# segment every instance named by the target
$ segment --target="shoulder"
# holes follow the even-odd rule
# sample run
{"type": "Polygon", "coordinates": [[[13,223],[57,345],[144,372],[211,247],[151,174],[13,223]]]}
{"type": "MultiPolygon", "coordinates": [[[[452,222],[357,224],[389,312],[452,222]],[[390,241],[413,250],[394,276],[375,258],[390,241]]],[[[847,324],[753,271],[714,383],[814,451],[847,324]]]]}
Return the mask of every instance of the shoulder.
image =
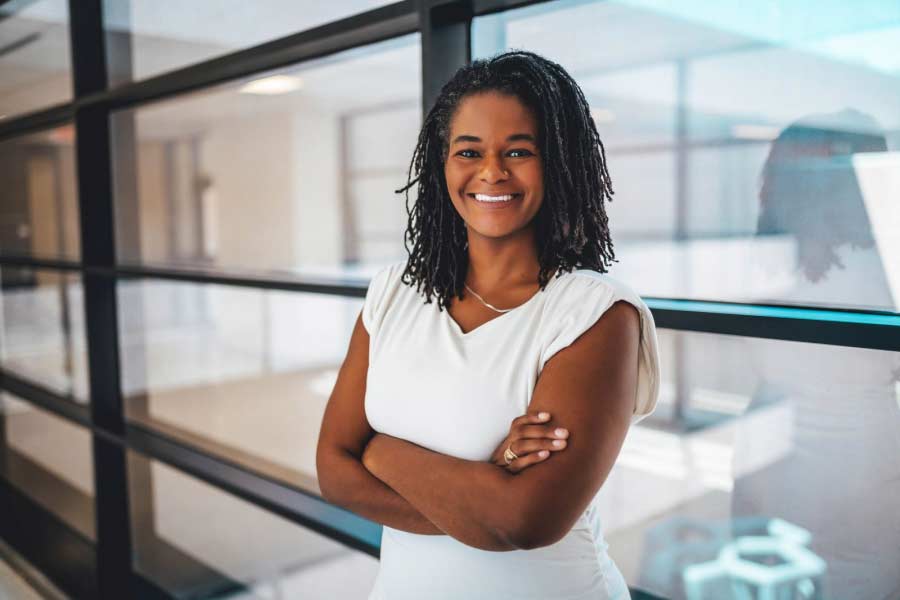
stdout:
{"type": "Polygon", "coordinates": [[[635,420],[651,412],[656,402],[659,386],[659,366],[658,343],[654,318],[649,308],[632,287],[621,280],[607,274],[589,270],[579,269],[560,275],[548,296],[542,317],[540,338],[541,350],[539,372],[555,354],[572,343],[599,322],[602,316],[609,328],[599,325],[596,332],[599,337],[607,335],[637,337],[639,348],[639,388],[635,411],[635,420]]]}
{"type": "Polygon", "coordinates": [[[372,276],[369,282],[363,307],[363,323],[371,337],[378,330],[386,312],[394,300],[399,289],[402,275],[405,269],[406,259],[389,263],[378,268],[372,276]]]}
{"type": "Polygon", "coordinates": [[[399,279],[405,269],[406,263],[406,259],[403,259],[384,264],[376,268],[370,279],[370,285],[377,282],[384,282],[399,279]]]}
{"type": "Polygon", "coordinates": [[[559,281],[555,282],[548,301],[550,310],[565,310],[583,302],[604,304],[608,307],[621,300],[633,305],[639,312],[645,310],[649,311],[640,296],[631,286],[619,279],[613,277],[608,274],[586,269],[577,269],[559,276],[559,281]]]}

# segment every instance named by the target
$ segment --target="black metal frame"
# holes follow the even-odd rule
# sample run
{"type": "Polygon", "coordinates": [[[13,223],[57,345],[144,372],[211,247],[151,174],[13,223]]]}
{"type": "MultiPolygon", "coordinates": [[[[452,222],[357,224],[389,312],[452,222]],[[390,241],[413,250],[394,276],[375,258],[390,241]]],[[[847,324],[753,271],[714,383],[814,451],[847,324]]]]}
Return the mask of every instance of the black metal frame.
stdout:
{"type": "MultiPolygon", "coordinates": [[[[107,44],[120,44],[104,32],[101,0],[69,0],[74,96],[72,101],[0,122],[0,140],[17,137],[74,121],[77,133],[78,195],[79,201],[82,261],[73,261],[22,256],[0,256],[0,266],[79,272],[84,286],[91,403],[88,409],[37,383],[0,369],[0,388],[90,431],[93,446],[97,544],[94,548],[55,521],[54,517],[0,479],[0,506],[5,514],[28,514],[28,526],[40,532],[43,546],[33,543],[20,529],[3,528],[0,534],[72,591],[112,598],[163,596],[163,592],[132,570],[132,531],[130,519],[140,511],[140,499],[129,497],[129,486],[141,473],[127,467],[135,457],[157,460],[369,555],[379,556],[379,526],[325,502],[317,495],[185,443],[143,425],[125,422],[120,384],[116,282],[123,279],[147,278],[359,297],[365,296],[366,282],[299,277],[268,277],[262,274],[122,264],[116,260],[114,202],[118,190],[113,187],[110,112],[418,31],[421,35],[423,110],[429,109],[442,85],[458,67],[471,61],[471,26],[473,17],[539,3],[547,0],[406,0],[141,81],[110,85],[122,73],[107,74],[107,44]],[[68,553],[65,561],[49,560],[61,548],[68,553]]],[[[685,307],[657,306],[648,298],[658,326],[673,329],[900,351],[900,318],[896,314],[859,311],[821,311],[822,318],[797,317],[804,307],[778,306],[782,314],[742,314],[742,304],[717,303],[717,310],[705,310],[686,302],[685,307]],[[871,314],[884,316],[880,323],[871,322],[871,314]]],[[[130,57],[128,44],[116,49],[130,57]]]]}

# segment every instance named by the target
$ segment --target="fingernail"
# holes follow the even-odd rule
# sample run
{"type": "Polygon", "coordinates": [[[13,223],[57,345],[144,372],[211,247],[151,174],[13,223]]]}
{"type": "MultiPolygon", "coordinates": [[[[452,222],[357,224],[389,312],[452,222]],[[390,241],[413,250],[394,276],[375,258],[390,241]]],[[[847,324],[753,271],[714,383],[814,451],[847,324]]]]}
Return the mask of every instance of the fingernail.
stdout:
{"type": "Polygon", "coordinates": [[[561,447],[565,442],[562,440],[555,440],[552,442],[554,446],[561,447]]]}
{"type": "Polygon", "coordinates": [[[549,451],[545,450],[543,450],[539,452],[539,456],[542,458],[546,458],[549,454],[549,451]]]}
{"type": "Polygon", "coordinates": [[[544,419],[549,418],[549,413],[545,412],[542,412],[538,414],[539,418],[544,419]]]}
{"type": "Polygon", "coordinates": [[[555,431],[555,433],[559,436],[565,436],[567,432],[564,428],[557,428],[555,431]]]}

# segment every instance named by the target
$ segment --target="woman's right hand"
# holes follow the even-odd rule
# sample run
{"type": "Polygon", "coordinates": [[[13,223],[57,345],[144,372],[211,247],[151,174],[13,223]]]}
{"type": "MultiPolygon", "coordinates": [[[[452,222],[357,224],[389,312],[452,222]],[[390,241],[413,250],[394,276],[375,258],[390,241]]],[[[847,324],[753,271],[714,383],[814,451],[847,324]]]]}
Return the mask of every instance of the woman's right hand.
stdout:
{"type": "Polygon", "coordinates": [[[536,412],[518,417],[512,421],[509,433],[492,454],[490,460],[494,464],[502,467],[513,473],[518,473],[532,465],[545,460],[551,456],[551,452],[565,449],[567,445],[568,430],[550,424],[550,414],[546,412],[536,412]],[[507,464],[504,456],[504,452],[509,446],[518,458],[507,464]]]}

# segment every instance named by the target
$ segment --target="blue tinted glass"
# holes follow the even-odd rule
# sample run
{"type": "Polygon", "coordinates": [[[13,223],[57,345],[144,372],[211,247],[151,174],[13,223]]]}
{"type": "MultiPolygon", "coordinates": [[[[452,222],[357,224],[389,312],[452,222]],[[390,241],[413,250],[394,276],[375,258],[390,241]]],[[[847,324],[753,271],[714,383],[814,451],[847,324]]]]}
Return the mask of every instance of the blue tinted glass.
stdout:
{"type": "Polygon", "coordinates": [[[897,311],[900,296],[900,133],[900,4],[895,2],[829,3],[797,2],[725,3],[616,0],[600,2],[568,1],[546,3],[475,19],[472,51],[479,58],[510,48],[531,50],[558,62],[570,72],[584,91],[606,150],[615,195],[608,211],[618,259],[611,272],[652,297],[805,305],[897,311]]]}

